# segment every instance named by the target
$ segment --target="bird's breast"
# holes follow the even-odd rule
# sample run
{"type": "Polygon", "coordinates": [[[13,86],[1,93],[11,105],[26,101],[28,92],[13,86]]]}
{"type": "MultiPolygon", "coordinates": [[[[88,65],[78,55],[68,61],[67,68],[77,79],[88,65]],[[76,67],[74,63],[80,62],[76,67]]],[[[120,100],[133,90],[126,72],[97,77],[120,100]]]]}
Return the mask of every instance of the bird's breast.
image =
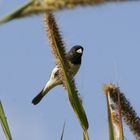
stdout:
{"type": "Polygon", "coordinates": [[[80,67],[80,65],[79,64],[75,64],[69,63],[70,67],[70,71],[72,75],[73,78],[78,71],[80,67]]]}

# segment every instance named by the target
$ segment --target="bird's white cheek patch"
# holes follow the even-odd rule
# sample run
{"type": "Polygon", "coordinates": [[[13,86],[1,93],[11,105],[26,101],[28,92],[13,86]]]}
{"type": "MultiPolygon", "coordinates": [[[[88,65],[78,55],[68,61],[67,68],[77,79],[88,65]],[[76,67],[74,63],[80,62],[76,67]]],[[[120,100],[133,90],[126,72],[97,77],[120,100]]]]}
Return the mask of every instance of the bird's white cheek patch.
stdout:
{"type": "Polygon", "coordinates": [[[81,48],[76,51],[78,53],[82,53],[82,49],[81,48]]]}

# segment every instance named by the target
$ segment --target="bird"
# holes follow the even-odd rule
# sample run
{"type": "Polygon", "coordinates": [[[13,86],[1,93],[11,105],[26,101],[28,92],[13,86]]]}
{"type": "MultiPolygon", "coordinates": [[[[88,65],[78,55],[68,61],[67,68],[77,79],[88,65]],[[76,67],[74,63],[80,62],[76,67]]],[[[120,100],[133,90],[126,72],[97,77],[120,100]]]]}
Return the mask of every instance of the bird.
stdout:
{"type": "MultiPolygon", "coordinates": [[[[48,92],[53,88],[57,86],[62,84],[62,81],[60,77],[61,77],[60,74],[58,65],[56,63],[56,65],[52,71],[50,77],[48,81],[42,90],[33,98],[32,103],[32,104],[37,105],[48,92]]],[[[66,59],[69,64],[70,68],[69,67],[71,74],[71,76],[74,77],[78,71],[80,67],[82,59],[82,57],[84,49],[81,45],[76,45],[72,47],[66,54],[66,59]]]]}

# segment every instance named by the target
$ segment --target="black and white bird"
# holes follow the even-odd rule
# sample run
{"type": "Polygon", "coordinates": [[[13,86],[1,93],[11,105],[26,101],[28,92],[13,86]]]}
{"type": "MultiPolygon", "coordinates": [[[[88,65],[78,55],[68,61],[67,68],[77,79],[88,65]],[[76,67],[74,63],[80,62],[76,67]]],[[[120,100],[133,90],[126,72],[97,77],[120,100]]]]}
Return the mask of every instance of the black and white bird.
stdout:
{"type": "MultiPolygon", "coordinates": [[[[83,47],[79,45],[75,45],[75,46],[71,48],[69,52],[66,54],[66,58],[69,64],[71,73],[73,78],[75,75],[78,71],[80,67],[82,58],[83,51],[83,47]]],[[[38,104],[41,100],[50,90],[56,86],[60,85],[62,84],[62,80],[60,78],[59,73],[59,69],[57,65],[56,65],[54,69],[53,69],[51,74],[50,77],[50,78],[44,87],[38,95],[33,98],[32,102],[34,105],[38,104]]]]}

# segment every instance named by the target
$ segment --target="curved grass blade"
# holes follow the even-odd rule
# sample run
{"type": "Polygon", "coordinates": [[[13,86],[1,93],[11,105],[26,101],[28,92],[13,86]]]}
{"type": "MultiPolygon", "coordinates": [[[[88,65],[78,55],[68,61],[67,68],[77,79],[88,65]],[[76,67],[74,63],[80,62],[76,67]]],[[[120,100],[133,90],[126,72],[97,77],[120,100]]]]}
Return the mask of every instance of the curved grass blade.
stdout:
{"type": "Polygon", "coordinates": [[[0,119],[1,125],[5,134],[5,135],[7,139],[8,140],[12,140],[12,138],[8,124],[5,113],[4,114],[4,110],[1,102],[0,100],[0,119]]]}
{"type": "Polygon", "coordinates": [[[101,4],[103,4],[109,2],[123,2],[127,1],[131,2],[138,1],[140,0],[31,0],[31,1],[18,8],[12,12],[3,17],[0,18],[0,24],[2,24],[14,19],[21,18],[26,17],[24,16],[29,16],[33,14],[36,14],[45,12],[53,12],[59,10],[61,10],[65,8],[69,8],[67,9],[73,8],[77,6],[95,6],[101,4]]]}
{"type": "Polygon", "coordinates": [[[88,121],[82,104],[79,97],[78,96],[78,92],[75,85],[74,80],[71,76],[69,69],[69,65],[66,59],[66,53],[64,45],[56,23],[55,20],[54,16],[50,13],[45,15],[45,22],[47,26],[47,31],[49,40],[51,45],[52,51],[55,57],[56,63],[59,66],[60,70],[61,76],[63,83],[64,87],[66,88],[68,92],[69,100],[74,111],[77,116],[84,131],[87,131],[88,127],[88,121]]]}
{"type": "Polygon", "coordinates": [[[63,127],[60,140],[63,140],[64,135],[65,125],[66,124],[65,121],[63,127]]]}

